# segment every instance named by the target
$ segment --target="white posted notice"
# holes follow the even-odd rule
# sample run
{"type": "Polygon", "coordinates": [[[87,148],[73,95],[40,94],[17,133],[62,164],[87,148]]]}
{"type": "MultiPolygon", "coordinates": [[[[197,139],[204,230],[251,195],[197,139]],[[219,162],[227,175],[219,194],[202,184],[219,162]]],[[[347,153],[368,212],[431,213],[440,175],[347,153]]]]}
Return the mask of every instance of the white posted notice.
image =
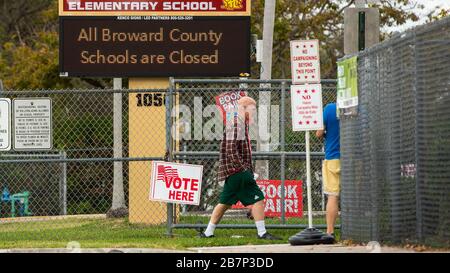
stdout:
{"type": "Polygon", "coordinates": [[[50,98],[28,98],[24,99],[14,99],[13,102],[14,124],[14,150],[48,150],[52,149],[52,102],[50,98]]]}
{"type": "Polygon", "coordinates": [[[323,129],[323,118],[322,111],[323,113],[322,96],[322,89],[321,84],[313,84],[309,85],[291,85],[291,96],[293,131],[304,131],[319,130],[323,129]]]}
{"type": "Polygon", "coordinates": [[[291,41],[290,45],[291,47],[291,66],[292,80],[293,84],[314,83],[320,83],[320,65],[319,44],[319,40],[299,40],[295,41],[291,41]]]}
{"type": "Polygon", "coordinates": [[[0,98],[0,151],[7,151],[11,150],[11,103],[10,99],[6,98],[0,98]]]}

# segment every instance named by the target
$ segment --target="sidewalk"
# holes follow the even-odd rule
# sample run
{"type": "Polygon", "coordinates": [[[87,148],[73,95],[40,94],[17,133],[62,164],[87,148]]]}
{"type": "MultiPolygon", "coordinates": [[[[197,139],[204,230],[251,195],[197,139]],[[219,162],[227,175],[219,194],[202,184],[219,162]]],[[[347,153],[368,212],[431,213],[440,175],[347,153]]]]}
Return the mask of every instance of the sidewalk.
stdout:
{"type": "Polygon", "coordinates": [[[299,246],[292,246],[288,244],[279,244],[275,245],[268,245],[246,246],[222,247],[193,248],[189,249],[201,253],[218,253],[222,252],[231,253],[414,253],[415,251],[409,249],[386,247],[382,247],[350,246],[346,246],[338,244],[332,245],[321,245],[299,246]]]}
{"type": "MultiPolygon", "coordinates": [[[[440,251],[428,251],[418,252],[411,249],[388,247],[380,247],[376,246],[372,247],[360,246],[346,246],[338,244],[332,245],[293,246],[286,244],[278,244],[274,245],[254,245],[238,246],[216,247],[212,247],[190,248],[186,250],[154,249],[143,248],[109,249],[63,249],[4,249],[0,249],[0,253],[115,253],[119,252],[128,253],[213,253],[427,253],[437,253],[440,251]]],[[[447,253],[450,253],[450,251],[443,251],[447,253]]]]}

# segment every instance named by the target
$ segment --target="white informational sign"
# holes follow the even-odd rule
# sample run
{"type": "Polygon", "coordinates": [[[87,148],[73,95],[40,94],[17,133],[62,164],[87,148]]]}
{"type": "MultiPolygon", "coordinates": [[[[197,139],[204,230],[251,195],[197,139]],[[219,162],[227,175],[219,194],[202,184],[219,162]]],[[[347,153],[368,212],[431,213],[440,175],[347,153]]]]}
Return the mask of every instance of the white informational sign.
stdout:
{"type": "Polygon", "coordinates": [[[11,150],[11,100],[7,98],[0,98],[0,151],[7,151],[11,150]]]}
{"type": "Polygon", "coordinates": [[[293,131],[304,131],[319,130],[323,129],[323,114],[322,93],[322,89],[321,84],[312,84],[308,85],[291,85],[291,96],[293,131]]]}
{"type": "Polygon", "coordinates": [[[202,181],[203,166],[199,165],[182,164],[166,162],[152,162],[152,168],[150,200],[190,205],[199,205],[200,201],[202,181]]]}
{"type": "Polygon", "coordinates": [[[291,59],[292,81],[293,84],[312,83],[320,83],[320,65],[319,44],[319,40],[299,40],[295,41],[291,41],[290,45],[291,47],[291,59]]]}
{"type": "Polygon", "coordinates": [[[13,102],[14,124],[14,149],[26,151],[33,150],[48,150],[52,149],[52,100],[49,98],[25,98],[23,99],[14,99],[13,102]]]}
{"type": "Polygon", "coordinates": [[[260,63],[263,61],[263,40],[257,40],[256,47],[256,61],[260,63]]]}

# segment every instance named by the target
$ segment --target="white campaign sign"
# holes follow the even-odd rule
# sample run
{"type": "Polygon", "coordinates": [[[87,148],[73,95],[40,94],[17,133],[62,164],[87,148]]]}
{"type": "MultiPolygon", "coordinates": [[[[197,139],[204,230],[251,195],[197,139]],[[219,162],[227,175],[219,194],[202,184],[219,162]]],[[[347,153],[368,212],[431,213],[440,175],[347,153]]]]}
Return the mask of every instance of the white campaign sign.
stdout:
{"type": "Polygon", "coordinates": [[[0,98],[0,151],[7,151],[11,150],[11,100],[7,98],[0,98]]]}
{"type": "Polygon", "coordinates": [[[322,111],[323,113],[322,98],[322,89],[321,84],[313,84],[309,85],[291,85],[291,96],[293,131],[302,131],[319,130],[323,129],[323,118],[322,111]]]}
{"type": "Polygon", "coordinates": [[[292,81],[293,84],[312,83],[320,83],[320,67],[319,44],[319,40],[298,40],[296,41],[291,41],[290,45],[291,47],[291,59],[292,81]]]}
{"type": "Polygon", "coordinates": [[[293,131],[305,131],[306,168],[307,186],[308,226],[313,229],[311,187],[311,173],[310,150],[310,130],[323,130],[322,101],[322,90],[320,82],[320,69],[319,40],[299,40],[297,41],[291,41],[291,64],[292,76],[291,99],[293,131]]]}
{"type": "Polygon", "coordinates": [[[199,165],[182,164],[166,162],[153,162],[152,167],[150,200],[190,205],[199,205],[200,201],[202,181],[203,166],[199,165]]]}
{"type": "Polygon", "coordinates": [[[14,127],[14,150],[48,150],[52,149],[52,102],[50,98],[28,98],[24,99],[13,99],[14,127]]]}

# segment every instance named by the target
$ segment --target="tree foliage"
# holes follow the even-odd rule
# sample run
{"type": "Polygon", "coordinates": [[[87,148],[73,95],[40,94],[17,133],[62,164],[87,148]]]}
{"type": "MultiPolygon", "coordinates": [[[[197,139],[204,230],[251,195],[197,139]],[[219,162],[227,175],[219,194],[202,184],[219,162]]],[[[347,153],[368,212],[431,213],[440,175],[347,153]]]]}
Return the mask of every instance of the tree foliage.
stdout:
{"type": "Polygon", "coordinates": [[[0,11],[2,20],[0,20],[0,79],[2,79],[7,89],[53,89],[93,87],[98,88],[102,88],[110,85],[111,80],[95,79],[71,79],[59,77],[59,47],[58,0],[18,0],[12,1],[4,0],[0,0],[0,11]]]}
{"type": "MultiPolygon", "coordinates": [[[[18,0],[12,1],[0,0],[0,57],[0,77],[8,89],[74,88],[91,87],[100,88],[112,85],[110,79],[67,79],[59,77],[58,68],[58,0],[18,0]]],[[[277,0],[276,18],[274,39],[273,78],[290,78],[289,51],[289,41],[308,37],[312,39],[320,39],[321,45],[322,78],[335,78],[336,70],[336,60],[343,55],[343,11],[345,7],[352,5],[354,1],[338,0],[277,0]]],[[[401,25],[409,21],[418,21],[416,11],[422,7],[413,0],[382,0],[380,6],[382,27],[401,25]]],[[[252,32],[262,39],[264,5],[264,0],[252,0],[252,32]]],[[[259,77],[260,65],[255,63],[252,68],[254,78],[259,77]]],[[[430,14],[430,20],[443,14],[430,14]]],[[[383,38],[388,37],[390,33],[383,33],[383,38]]]]}
{"type": "MultiPolygon", "coordinates": [[[[290,55],[289,40],[310,38],[311,39],[320,39],[321,71],[322,78],[336,78],[336,60],[343,56],[343,31],[344,9],[353,5],[355,1],[337,0],[313,0],[309,1],[301,0],[297,1],[285,0],[277,0],[274,40],[273,69],[273,78],[289,78],[290,74],[289,55],[290,55]]],[[[372,5],[380,9],[380,19],[381,27],[401,25],[409,21],[416,21],[419,19],[416,12],[424,7],[411,0],[382,0],[379,5],[372,5]]],[[[264,0],[253,1],[252,31],[261,39],[263,27],[262,20],[264,12],[264,0]]],[[[254,67],[253,74],[259,75],[258,67],[254,67]]],[[[388,37],[390,33],[383,33],[382,38],[388,37]]]]}

